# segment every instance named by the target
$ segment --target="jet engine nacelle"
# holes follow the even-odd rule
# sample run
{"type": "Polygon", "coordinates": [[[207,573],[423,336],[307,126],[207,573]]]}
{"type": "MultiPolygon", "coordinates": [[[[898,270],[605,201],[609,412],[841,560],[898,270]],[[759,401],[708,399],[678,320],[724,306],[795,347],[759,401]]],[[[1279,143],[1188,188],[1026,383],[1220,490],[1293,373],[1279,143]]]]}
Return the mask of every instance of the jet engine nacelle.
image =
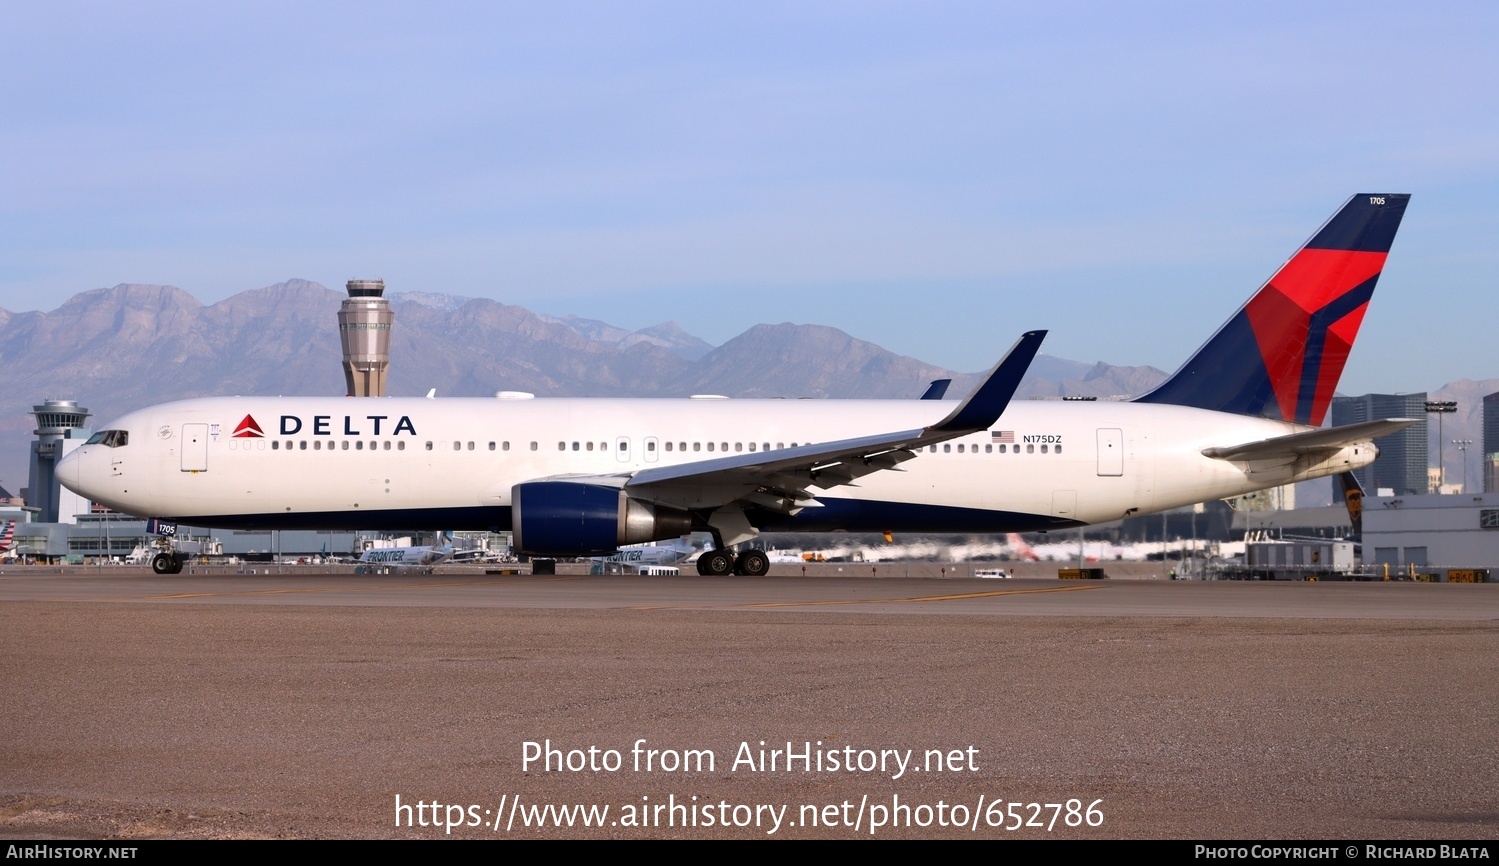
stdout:
{"type": "Polygon", "coordinates": [[[688,512],[630,498],[623,490],[603,486],[561,481],[537,481],[512,486],[512,521],[514,548],[523,554],[548,556],[588,556],[614,553],[620,545],[636,544],[678,537],[691,531],[692,518],[688,512]]]}

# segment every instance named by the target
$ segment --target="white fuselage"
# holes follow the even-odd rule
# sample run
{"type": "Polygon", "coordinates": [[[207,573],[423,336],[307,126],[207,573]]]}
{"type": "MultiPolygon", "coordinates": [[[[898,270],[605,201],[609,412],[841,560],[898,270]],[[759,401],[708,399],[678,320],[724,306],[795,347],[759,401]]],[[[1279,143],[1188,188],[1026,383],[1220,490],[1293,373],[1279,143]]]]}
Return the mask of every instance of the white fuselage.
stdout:
{"type": "MultiPolygon", "coordinates": [[[[87,444],[66,457],[58,472],[69,489],[125,513],[229,527],[508,529],[512,485],[545,478],[606,475],[929,426],[952,410],[949,402],[905,400],[235,398],[190,399],[130,413],[105,429],[127,432],[126,445],[87,444]]],[[[817,529],[1004,532],[1094,523],[1200,502],[1356,468],[1372,460],[1372,449],[1327,458],[1246,463],[1203,457],[1202,449],[1235,445],[1307,429],[1283,422],[1177,406],[1114,402],[1015,401],[990,429],[923,449],[896,470],[875,472],[850,485],[814,491],[821,506],[758,521],[761,529],[817,529]]]]}

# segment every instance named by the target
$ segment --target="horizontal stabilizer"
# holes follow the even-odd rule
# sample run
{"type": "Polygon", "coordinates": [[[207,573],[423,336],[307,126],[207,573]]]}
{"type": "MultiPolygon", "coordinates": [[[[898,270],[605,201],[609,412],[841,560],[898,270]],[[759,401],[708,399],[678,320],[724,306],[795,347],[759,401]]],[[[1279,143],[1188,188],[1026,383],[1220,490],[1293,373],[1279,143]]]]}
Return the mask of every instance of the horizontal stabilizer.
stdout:
{"type": "Polygon", "coordinates": [[[1421,422],[1415,419],[1384,419],[1324,429],[1315,430],[1230,446],[1204,449],[1201,453],[1207,457],[1232,461],[1259,460],[1279,458],[1292,458],[1323,451],[1332,451],[1392,434],[1421,422]]]}

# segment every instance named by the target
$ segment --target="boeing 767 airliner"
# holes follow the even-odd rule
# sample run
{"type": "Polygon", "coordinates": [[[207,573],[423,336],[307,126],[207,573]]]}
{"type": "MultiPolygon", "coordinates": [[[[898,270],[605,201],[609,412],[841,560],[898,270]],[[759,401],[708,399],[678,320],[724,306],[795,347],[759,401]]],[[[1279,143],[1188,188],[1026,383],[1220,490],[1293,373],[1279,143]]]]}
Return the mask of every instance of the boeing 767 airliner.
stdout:
{"type": "MultiPolygon", "coordinates": [[[[424,526],[513,532],[517,552],[549,556],[602,556],[626,545],[708,531],[716,546],[698,558],[701,574],[764,574],[768,555],[747,545],[761,531],[1008,532],[1056,529],[1104,522],[1357,469],[1375,459],[1374,439],[1417,422],[1397,418],[1319,430],[1410,196],[1365,193],[1353,197],[1163,385],[1130,403],[1011,400],[1045,333],[1026,332],[965,400],[530,399],[507,391],[495,399],[204,398],[132,411],[63,459],[58,473],[70,490],[122,512],[226,529],[395,529],[424,526]]],[[[158,556],[157,570],[180,570],[180,560],[158,556]]]]}

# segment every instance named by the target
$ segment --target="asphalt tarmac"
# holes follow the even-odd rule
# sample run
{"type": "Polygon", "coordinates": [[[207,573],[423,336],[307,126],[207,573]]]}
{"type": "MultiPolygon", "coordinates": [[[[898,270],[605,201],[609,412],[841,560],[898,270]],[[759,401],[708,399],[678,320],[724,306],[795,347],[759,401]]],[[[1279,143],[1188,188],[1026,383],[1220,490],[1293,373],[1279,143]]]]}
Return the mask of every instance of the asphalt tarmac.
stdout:
{"type": "Polygon", "coordinates": [[[1499,835],[1499,585],[925,579],[840,576],[751,578],[527,577],[469,573],[395,576],[226,574],[159,577],[134,570],[45,575],[24,570],[0,574],[0,834],[13,838],[443,838],[945,838],[1492,839],[1499,835]]]}

